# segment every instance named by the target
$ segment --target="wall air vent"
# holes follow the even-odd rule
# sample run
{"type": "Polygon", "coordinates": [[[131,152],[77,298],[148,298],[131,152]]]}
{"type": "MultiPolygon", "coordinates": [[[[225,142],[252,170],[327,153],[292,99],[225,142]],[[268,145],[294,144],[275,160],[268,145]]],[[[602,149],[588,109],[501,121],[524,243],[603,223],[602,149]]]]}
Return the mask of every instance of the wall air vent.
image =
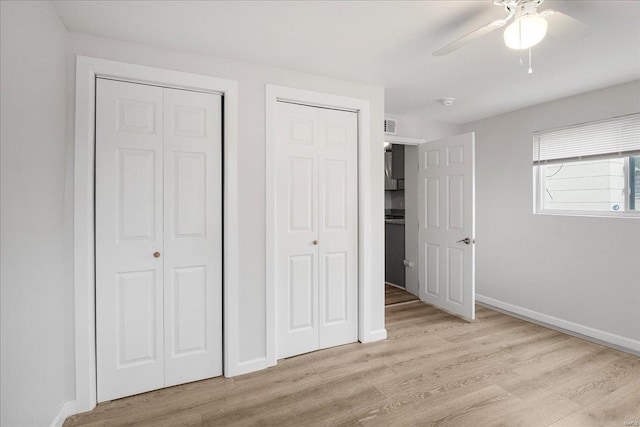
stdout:
{"type": "Polygon", "coordinates": [[[394,135],[396,134],[396,130],[397,122],[395,119],[385,119],[384,122],[384,131],[386,134],[390,134],[394,135]]]}

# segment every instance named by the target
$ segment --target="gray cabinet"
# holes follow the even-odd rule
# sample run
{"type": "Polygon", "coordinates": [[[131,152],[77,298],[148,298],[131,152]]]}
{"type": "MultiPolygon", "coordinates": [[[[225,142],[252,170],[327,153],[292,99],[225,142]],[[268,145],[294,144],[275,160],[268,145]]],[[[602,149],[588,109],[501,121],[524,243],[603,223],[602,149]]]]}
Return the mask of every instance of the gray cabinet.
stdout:
{"type": "Polygon", "coordinates": [[[393,144],[391,150],[385,151],[385,190],[404,190],[404,145],[393,144]]]}
{"type": "Polygon", "coordinates": [[[392,146],[392,167],[391,178],[398,180],[404,180],[405,173],[404,168],[404,145],[394,144],[392,146]]]}
{"type": "Polygon", "coordinates": [[[397,184],[397,180],[392,178],[392,151],[385,151],[385,165],[384,163],[385,171],[385,190],[397,190],[398,188],[397,184]]]}
{"type": "Polygon", "coordinates": [[[405,288],[405,267],[403,263],[405,256],[405,228],[404,224],[396,224],[385,222],[385,281],[405,288]]]}

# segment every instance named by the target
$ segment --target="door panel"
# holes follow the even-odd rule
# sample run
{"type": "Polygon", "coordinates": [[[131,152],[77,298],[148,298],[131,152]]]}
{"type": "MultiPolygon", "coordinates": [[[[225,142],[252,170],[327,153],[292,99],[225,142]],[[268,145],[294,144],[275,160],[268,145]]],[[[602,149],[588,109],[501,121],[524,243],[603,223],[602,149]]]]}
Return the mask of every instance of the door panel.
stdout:
{"type": "Polygon", "coordinates": [[[314,178],[315,174],[314,159],[306,157],[293,157],[289,159],[289,201],[290,205],[289,218],[289,232],[295,232],[304,231],[313,232],[314,228],[315,208],[315,183],[314,178]]]}
{"type": "Polygon", "coordinates": [[[162,88],[97,79],[96,125],[96,317],[98,401],[105,401],[162,387],[164,382],[163,321],[163,287],[162,260],[153,257],[153,252],[162,251],[163,197],[162,181],[163,109],[162,88]]]}
{"type": "Polygon", "coordinates": [[[319,141],[320,185],[318,197],[320,206],[319,213],[320,226],[318,238],[319,264],[319,348],[325,348],[357,341],[358,279],[358,242],[357,143],[357,113],[325,109],[317,109],[319,117],[319,141]]]}
{"type": "Polygon", "coordinates": [[[440,228],[440,181],[439,177],[427,177],[425,180],[425,195],[426,205],[424,209],[425,215],[423,224],[430,228],[440,228]]]}
{"type": "Polygon", "coordinates": [[[325,325],[331,324],[335,322],[343,322],[347,320],[348,309],[347,305],[349,301],[347,272],[348,268],[348,258],[346,252],[339,252],[337,253],[325,253],[324,258],[324,276],[323,287],[325,303],[324,318],[325,325]]]}
{"type": "Polygon", "coordinates": [[[447,207],[448,217],[448,230],[455,230],[464,232],[464,203],[463,199],[464,195],[464,176],[460,175],[446,176],[447,184],[446,192],[448,205],[447,207]]]}
{"type": "Polygon", "coordinates": [[[165,193],[164,216],[165,220],[164,241],[164,270],[166,285],[165,298],[165,386],[222,375],[222,227],[221,216],[222,206],[221,181],[222,177],[221,114],[221,97],[217,95],[171,89],[164,89],[164,124],[165,128],[164,149],[165,172],[164,177],[165,193]]]}
{"type": "Polygon", "coordinates": [[[323,218],[323,230],[331,230],[335,231],[347,229],[348,208],[347,204],[348,188],[347,178],[349,170],[347,160],[325,160],[324,167],[323,188],[332,190],[325,193],[322,216],[323,218]]]}
{"type": "Polygon", "coordinates": [[[276,185],[276,283],[278,299],[277,319],[277,352],[279,359],[312,351],[318,349],[318,251],[314,241],[318,239],[318,161],[317,157],[318,141],[318,116],[315,108],[278,102],[277,106],[276,185]]]}
{"type": "Polygon", "coordinates": [[[471,133],[424,144],[419,147],[420,168],[419,172],[420,218],[419,240],[420,256],[420,295],[423,300],[467,319],[473,319],[475,315],[474,244],[474,134],[471,133]],[[468,237],[470,245],[461,241],[468,237]]]}
{"type": "Polygon", "coordinates": [[[425,250],[423,253],[425,256],[424,261],[425,269],[424,274],[425,272],[426,293],[438,297],[440,296],[440,246],[431,244],[425,244],[425,250]]]}
{"type": "Polygon", "coordinates": [[[171,325],[173,334],[171,353],[172,357],[204,352],[207,348],[206,324],[207,310],[206,306],[207,294],[206,266],[193,266],[195,267],[174,268],[172,272],[170,293],[172,298],[171,317],[174,323],[171,325]]]}
{"type": "Polygon", "coordinates": [[[314,296],[314,267],[313,256],[309,255],[298,255],[289,258],[288,292],[289,300],[288,312],[290,313],[289,318],[289,330],[290,332],[315,328],[314,315],[315,309],[314,305],[315,301],[314,296]]]}
{"type": "Polygon", "coordinates": [[[127,365],[152,363],[156,361],[157,355],[155,343],[158,332],[156,320],[157,313],[156,306],[156,279],[155,270],[116,274],[118,285],[116,298],[117,326],[116,330],[119,353],[117,366],[121,368],[127,365]]]}
{"type": "Polygon", "coordinates": [[[447,298],[450,302],[462,305],[464,305],[464,252],[462,249],[454,248],[447,248],[447,263],[448,267],[447,284],[446,288],[448,292],[447,298]]]}
{"type": "Polygon", "coordinates": [[[172,229],[172,239],[206,239],[206,177],[206,154],[190,152],[173,152],[169,155],[173,161],[170,165],[173,169],[174,186],[173,190],[176,204],[174,211],[172,229]]]}
{"type": "Polygon", "coordinates": [[[358,271],[357,240],[358,236],[357,211],[357,114],[278,102],[277,107],[276,181],[276,277],[278,313],[277,326],[277,351],[279,359],[323,348],[357,341],[357,313],[358,271]]]}
{"type": "Polygon", "coordinates": [[[130,240],[146,240],[155,239],[155,226],[158,220],[156,210],[155,189],[157,185],[156,166],[156,152],[149,150],[116,149],[117,156],[116,165],[116,185],[119,192],[116,202],[118,207],[117,227],[119,242],[130,240]]]}

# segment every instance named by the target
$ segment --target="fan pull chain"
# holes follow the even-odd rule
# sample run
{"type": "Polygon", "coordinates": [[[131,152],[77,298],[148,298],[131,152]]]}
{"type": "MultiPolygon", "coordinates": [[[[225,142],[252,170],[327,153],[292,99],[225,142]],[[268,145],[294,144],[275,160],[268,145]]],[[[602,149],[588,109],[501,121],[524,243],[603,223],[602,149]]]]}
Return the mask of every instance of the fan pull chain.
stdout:
{"type": "Polygon", "coordinates": [[[528,73],[531,74],[533,73],[532,65],[532,61],[531,46],[529,49],[529,66],[528,73]]]}

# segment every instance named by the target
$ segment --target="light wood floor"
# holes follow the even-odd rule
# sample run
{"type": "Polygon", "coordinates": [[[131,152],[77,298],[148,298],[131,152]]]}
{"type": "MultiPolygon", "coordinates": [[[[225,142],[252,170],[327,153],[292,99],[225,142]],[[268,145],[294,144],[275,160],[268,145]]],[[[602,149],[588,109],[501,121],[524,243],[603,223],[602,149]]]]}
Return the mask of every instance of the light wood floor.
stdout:
{"type": "Polygon", "coordinates": [[[398,287],[387,284],[385,284],[385,306],[412,301],[418,300],[417,296],[411,294],[405,290],[398,287]]]}
{"type": "Polygon", "coordinates": [[[101,426],[124,425],[167,426],[285,425],[298,426],[315,425],[402,426],[406,425],[497,426],[622,426],[640,421],[640,358],[601,346],[479,307],[476,322],[467,323],[424,304],[418,302],[386,308],[388,340],[367,344],[351,344],[280,361],[276,367],[230,379],[216,378],[148,393],[99,405],[94,411],[69,418],[64,426],[101,426]]]}

